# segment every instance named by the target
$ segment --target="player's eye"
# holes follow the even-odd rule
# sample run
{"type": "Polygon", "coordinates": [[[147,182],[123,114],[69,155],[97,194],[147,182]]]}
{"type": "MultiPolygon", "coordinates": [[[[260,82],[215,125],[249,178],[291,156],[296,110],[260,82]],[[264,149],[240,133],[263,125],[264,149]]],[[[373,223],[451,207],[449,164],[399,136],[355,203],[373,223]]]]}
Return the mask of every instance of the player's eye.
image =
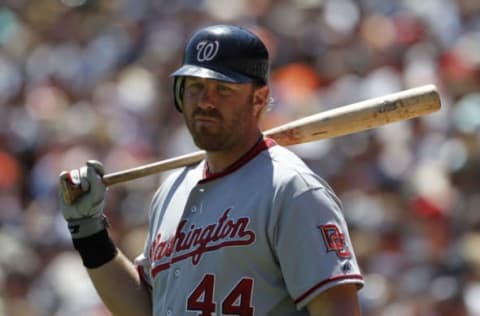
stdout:
{"type": "Polygon", "coordinates": [[[233,89],[225,85],[218,85],[217,88],[218,93],[223,96],[228,96],[232,94],[233,93],[233,89]]]}
{"type": "Polygon", "coordinates": [[[187,92],[190,94],[194,95],[198,94],[203,90],[204,86],[201,82],[188,82],[185,87],[187,92]]]}

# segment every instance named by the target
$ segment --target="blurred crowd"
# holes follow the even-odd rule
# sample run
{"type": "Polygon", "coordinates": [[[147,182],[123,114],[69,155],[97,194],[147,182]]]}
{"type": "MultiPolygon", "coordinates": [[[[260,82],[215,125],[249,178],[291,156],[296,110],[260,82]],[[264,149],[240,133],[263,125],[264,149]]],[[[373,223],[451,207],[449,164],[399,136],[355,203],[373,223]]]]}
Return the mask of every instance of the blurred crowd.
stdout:
{"type": "MultiPolygon", "coordinates": [[[[173,105],[170,73],[180,64],[185,41],[198,27],[218,23],[232,23],[248,27],[266,41],[272,58],[271,85],[273,104],[261,123],[265,129],[317,112],[426,84],[435,84],[440,92],[443,108],[437,113],[346,136],[290,147],[331,184],[342,200],[352,239],[367,284],[359,293],[363,314],[367,316],[480,315],[480,170],[480,0],[144,0],[2,0],[0,4],[0,316],[18,316],[109,315],[102,305],[71,245],[70,237],[58,207],[57,177],[61,170],[78,167],[90,158],[102,161],[109,173],[197,150],[173,105]]],[[[115,240],[131,259],[143,248],[149,199],[166,174],[160,174],[110,187],[108,195],[107,211],[115,240]]]]}

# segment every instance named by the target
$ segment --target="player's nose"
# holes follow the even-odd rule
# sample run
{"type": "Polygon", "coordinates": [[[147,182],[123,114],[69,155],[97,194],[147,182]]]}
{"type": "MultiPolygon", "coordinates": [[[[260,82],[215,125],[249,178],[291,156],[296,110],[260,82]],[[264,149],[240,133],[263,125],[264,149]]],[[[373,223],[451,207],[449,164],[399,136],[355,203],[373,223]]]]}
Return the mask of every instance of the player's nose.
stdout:
{"type": "Polygon", "coordinates": [[[202,92],[199,98],[198,105],[200,108],[205,109],[210,109],[215,108],[216,100],[214,90],[207,87],[202,92]]]}

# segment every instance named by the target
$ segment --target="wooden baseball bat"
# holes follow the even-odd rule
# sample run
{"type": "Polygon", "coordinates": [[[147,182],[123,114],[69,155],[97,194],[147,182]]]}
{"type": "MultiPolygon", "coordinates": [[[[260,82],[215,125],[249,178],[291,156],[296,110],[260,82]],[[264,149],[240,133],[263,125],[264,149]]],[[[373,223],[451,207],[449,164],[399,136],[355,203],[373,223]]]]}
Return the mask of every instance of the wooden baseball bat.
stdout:
{"type": "MultiPolygon", "coordinates": [[[[424,85],[364,101],[343,106],[308,116],[262,132],[264,135],[273,139],[279,144],[285,146],[309,142],[328,138],[332,138],[370,129],[398,121],[405,120],[428,114],[439,110],[441,106],[440,98],[435,85],[424,85]]],[[[191,153],[129,169],[108,174],[103,177],[103,182],[107,186],[132,180],[164,171],[186,166],[201,161],[205,156],[204,150],[191,153]]],[[[70,188],[64,197],[67,202],[72,201],[81,193],[80,189],[70,188]]]]}

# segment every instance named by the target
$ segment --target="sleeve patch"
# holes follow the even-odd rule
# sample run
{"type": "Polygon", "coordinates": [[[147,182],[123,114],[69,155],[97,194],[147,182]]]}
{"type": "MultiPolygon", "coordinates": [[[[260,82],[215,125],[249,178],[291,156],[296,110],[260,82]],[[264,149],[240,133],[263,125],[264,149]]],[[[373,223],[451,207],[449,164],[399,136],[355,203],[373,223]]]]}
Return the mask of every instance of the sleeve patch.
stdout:
{"type": "Polygon", "coordinates": [[[328,252],[334,251],[339,258],[346,259],[351,258],[352,256],[351,252],[347,244],[345,239],[345,235],[341,232],[338,226],[334,224],[325,224],[327,225],[316,226],[321,230],[324,241],[328,252]]]}

